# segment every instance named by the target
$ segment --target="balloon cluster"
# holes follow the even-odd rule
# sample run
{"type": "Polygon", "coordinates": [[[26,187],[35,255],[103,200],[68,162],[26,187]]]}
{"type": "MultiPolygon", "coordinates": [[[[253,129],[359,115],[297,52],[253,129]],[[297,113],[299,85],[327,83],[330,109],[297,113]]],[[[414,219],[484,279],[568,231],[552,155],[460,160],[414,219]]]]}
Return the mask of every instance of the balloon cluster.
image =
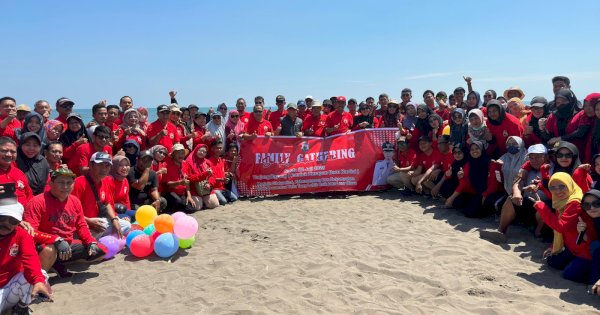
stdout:
{"type": "Polygon", "coordinates": [[[198,229],[198,223],[196,219],[181,212],[177,212],[172,215],[166,214],[158,215],[156,209],[149,205],[145,205],[136,210],[136,221],[132,226],[130,231],[125,240],[119,240],[113,236],[107,236],[98,240],[107,247],[108,251],[106,258],[108,259],[112,257],[122,249],[126,245],[132,254],[140,259],[148,256],[153,252],[161,258],[168,258],[175,254],[179,248],[186,249],[191,247],[195,242],[195,235],[198,229]]]}

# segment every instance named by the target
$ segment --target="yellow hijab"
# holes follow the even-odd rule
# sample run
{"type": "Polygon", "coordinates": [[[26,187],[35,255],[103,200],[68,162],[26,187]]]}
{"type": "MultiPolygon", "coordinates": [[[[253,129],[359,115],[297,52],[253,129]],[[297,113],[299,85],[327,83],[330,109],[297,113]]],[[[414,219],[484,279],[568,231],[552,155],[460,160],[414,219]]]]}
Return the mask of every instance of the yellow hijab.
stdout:
{"type": "MultiPolygon", "coordinates": [[[[563,184],[567,187],[568,197],[564,199],[555,198],[554,194],[552,194],[552,206],[557,212],[558,219],[560,218],[564,210],[568,203],[575,201],[581,202],[583,195],[582,191],[578,185],[574,182],[572,178],[568,173],[562,172],[554,173],[550,179],[548,186],[551,186],[553,182],[557,181],[563,184]]],[[[554,236],[552,248],[552,254],[556,254],[563,250],[564,242],[562,234],[554,230],[554,236]]]]}

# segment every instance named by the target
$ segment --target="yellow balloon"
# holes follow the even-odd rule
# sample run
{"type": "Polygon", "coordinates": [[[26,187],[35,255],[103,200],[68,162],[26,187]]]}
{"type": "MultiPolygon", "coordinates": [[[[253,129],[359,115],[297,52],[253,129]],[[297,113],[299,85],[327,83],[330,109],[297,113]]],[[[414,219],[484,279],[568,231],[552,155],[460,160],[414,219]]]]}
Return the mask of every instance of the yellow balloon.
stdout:
{"type": "Polygon", "coordinates": [[[149,205],[144,205],[139,208],[136,212],[136,220],[139,225],[144,228],[150,224],[152,224],[157,216],[157,212],[155,208],[153,206],[149,205]]]}
{"type": "Polygon", "coordinates": [[[443,130],[442,135],[446,135],[449,136],[450,134],[450,126],[448,125],[449,126],[445,126],[443,130]]]}

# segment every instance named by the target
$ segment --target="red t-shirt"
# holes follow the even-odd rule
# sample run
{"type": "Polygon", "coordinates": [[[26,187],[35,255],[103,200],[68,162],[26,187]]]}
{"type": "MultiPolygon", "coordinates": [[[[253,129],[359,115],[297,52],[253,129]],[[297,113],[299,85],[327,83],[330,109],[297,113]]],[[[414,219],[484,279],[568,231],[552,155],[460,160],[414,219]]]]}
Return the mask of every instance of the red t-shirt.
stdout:
{"type": "Polygon", "coordinates": [[[45,192],[34,197],[25,207],[25,211],[23,216],[24,220],[30,223],[35,230],[62,238],[72,244],[76,232],[83,244],[87,245],[96,241],[90,232],[85,220],[81,203],[75,196],[71,195],[63,202],[54,197],[50,192],[45,192]]]}
{"type": "Polygon", "coordinates": [[[240,111],[240,121],[244,123],[244,124],[248,124],[248,123],[250,119],[251,114],[250,112],[246,112],[242,113],[240,111]]]}
{"type": "MultiPolygon", "coordinates": [[[[209,159],[210,167],[215,178],[216,179],[224,179],[225,177],[225,166],[224,159],[223,159],[219,157],[214,157],[214,156],[209,159]]],[[[224,182],[220,181],[216,181],[215,185],[214,185],[213,189],[219,190],[223,190],[225,189],[224,184],[224,182]]]]}
{"type": "MultiPolygon", "coordinates": [[[[73,171],[78,176],[82,175],[81,170],[82,167],[89,167],[89,161],[91,157],[94,153],[98,152],[93,144],[94,143],[85,143],[78,146],[73,156],[69,161],[67,165],[69,169],[73,171]]],[[[101,150],[107,153],[112,157],[112,148],[107,145],[101,150]]]]}
{"type": "Polygon", "coordinates": [[[268,120],[271,124],[271,125],[274,130],[278,128],[281,124],[281,118],[285,117],[287,114],[287,110],[278,111],[280,110],[278,110],[271,113],[268,120]]]}
{"type": "Polygon", "coordinates": [[[273,132],[273,128],[270,122],[264,119],[260,122],[257,122],[253,117],[249,119],[249,121],[245,126],[245,133],[248,134],[253,134],[255,131],[259,136],[263,136],[268,132],[273,132]]]}
{"type": "Polygon", "coordinates": [[[111,176],[110,175],[112,187],[110,188],[113,192],[113,201],[115,204],[118,203],[125,205],[128,209],[132,209],[131,207],[129,195],[129,189],[130,189],[128,180],[125,178],[122,180],[118,180],[111,176]]]}
{"type": "Polygon", "coordinates": [[[165,164],[164,167],[166,167],[167,171],[160,180],[161,186],[163,192],[174,192],[178,195],[181,196],[186,193],[186,189],[185,185],[179,185],[174,188],[169,188],[167,183],[173,181],[178,181],[182,179],[184,174],[189,175],[193,173],[190,168],[190,166],[186,160],[182,161],[181,165],[175,164],[171,158],[167,157],[165,160],[165,164]]]}
{"type": "Polygon", "coordinates": [[[418,152],[416,158],[413,164],[414,169],[415,168],[419,166],[422,166],[422,173],[423,173],[428,170],[431,166],[436,165],[441,165],[442,161],[442,154],[436,149],[432,149],[432,152],[428,155],[423,152],[418,152]]]}
{"type": "Polygon", "coordinates": [[[328,134],[331,135],[340,134],[348,132],[351,128],[353,124],[353,118],[351,114],[347,112],[340,113],[336,111],[329,113],[326,119],[326,128],[332,128],[339,124],[338,129],[328,134]]]}
{"type": "Polygon", "coordinates": [[[409,148],[407,151],[403,152],[398,151],[397,158],[396,156],[397,162],[396,160],[398,167],[402,168],[407,167],[408,167],[416,163],[416,159],[417,155],[415,150],[409,148]]]}
{"type": "Polygon", "coordinates": [[[23,229],[18,225],[14,232],[0,239],[0,288],[2,288],[17,274],[22,271],[27,281],[32,285],[39,282],[45,283],[45,278],[41,271],[41,264],[35,246],[33,238],[23,229]]]}
{"type": "MultiPolygon", "coordinates": [[[[100,214],[94,193],[93,193],[92,189],[85,176],[80,176],[75,179],[74,188],[71,194],[79,199],[84,209],[83,212],[84,216],[88,218],[97,218],[100,214]]],[[[109,204],[114,207],[112,184],[112,177],[106,176],[99,184],[95,184],[99,197],[101,203],[107,205],[109,204]]]]}
{"type": "Polygon", "coordinates": [[[304,132],[308,129],[312,129],[313,130],[313,134],[308,136],[311,136],[320,137],[324,136],[324,130],[326,122],[327,116],[327,115],[322,114],[318,115],[320,116],[310,115],[304,120],[303,125],[302,131],[304,132]]]}
{"type": "Polygon", "coordinates": [[[33,197],[33,193],[29,185],[28,180],[25,174],[19,169],[12,165],[6,170],[0,169],[0,185],[8,183],[15,183],[16,187],[15,195],[16,195],[18,202],[24,205],[33,197]]]}
{"type": "MultiPolygon", "coordinates": [[[[167,122],[165,126],[159,119],[148,126],[146,133],[148,142],[149,141],[161,132],[166,128],[168,132],[168,134],[164,136],[160,136],[160,139],[157,144],[164,146],[169,152],[171,152],[173,145],[180,142],[179,135],[176,126],[171,123],[172,122],[167,122]]],[[[153,145],[148,144],[148,147],[152,147],[153,145]]]]}
{"type": "Polygon", "coordinates": [[[447,108],[441,109],[443,108],[437,108],[435,111],[435,113],[441,117],[443,121],[446,121],[450,119],[450,113],[447,108]]]}
{"type": "Polygon", "coordinates": [[[442,171],[445,172],[450,169],[453,162],[454,162],[454,158],[452,153],[451,151],[445,154],[442,154],[442,158],[440,166],[442,171]]]}
{"type": "Polygon", "coordinates": [[[67,118],[65,117],[59,116],[54,119],[55,120],[56,120],[62,123],[64,128],[63,129],[63,130],[67,130],[68,126],[67,118]]]}
{"type": "Polygon", "coordinates": [[[125,135],[125,133],[122,127],[118,127],[115,131],[115,134],[118,135],[118,139],[114,144],[114,151],[118,151],[122,148],[124,143],[128,140],[132,140],[136,142],[140,147],[140,151],[141,151],[145,150],[146,146],[146,137],[142,136],[142,135],[137,133],[133,133],[133,132],[128,135],[125,135]]]}

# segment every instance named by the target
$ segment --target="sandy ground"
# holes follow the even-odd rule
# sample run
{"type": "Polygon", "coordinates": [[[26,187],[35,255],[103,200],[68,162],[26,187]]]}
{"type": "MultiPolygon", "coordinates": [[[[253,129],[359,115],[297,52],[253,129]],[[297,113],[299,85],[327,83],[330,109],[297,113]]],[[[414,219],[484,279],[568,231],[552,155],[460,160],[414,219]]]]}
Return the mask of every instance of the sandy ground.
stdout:
{"type": "Polygon", "coordinates": [[[509,244],[502,248],[479,238],[478,229],[496,226],[492,218],[484,220],[468,219],[454,211],[440,208],[440,204],[421,198],[401,198],[398,193],[386,192],[381,194],[287,197],[244,200],[232,205],[194,214],[201,225],[196,246],[167,261],[155,257],[141,261],[123,253],[109,261],[76,270],[77,274],[69,280],[52,279],[56,302],[33,305],[34,314],[306,314],[324,313],[347,314],[417,314],[448,313],[507,314],[511,313],[544,314],[570,313],[575,314],[597,314],[600,307],[600,297],[586,295],[586,286],[561,279],[559,273],[544,266],[540,258],[546,245],[534,240],[528,232],[518,226],[510,230],[509,244]]]}

